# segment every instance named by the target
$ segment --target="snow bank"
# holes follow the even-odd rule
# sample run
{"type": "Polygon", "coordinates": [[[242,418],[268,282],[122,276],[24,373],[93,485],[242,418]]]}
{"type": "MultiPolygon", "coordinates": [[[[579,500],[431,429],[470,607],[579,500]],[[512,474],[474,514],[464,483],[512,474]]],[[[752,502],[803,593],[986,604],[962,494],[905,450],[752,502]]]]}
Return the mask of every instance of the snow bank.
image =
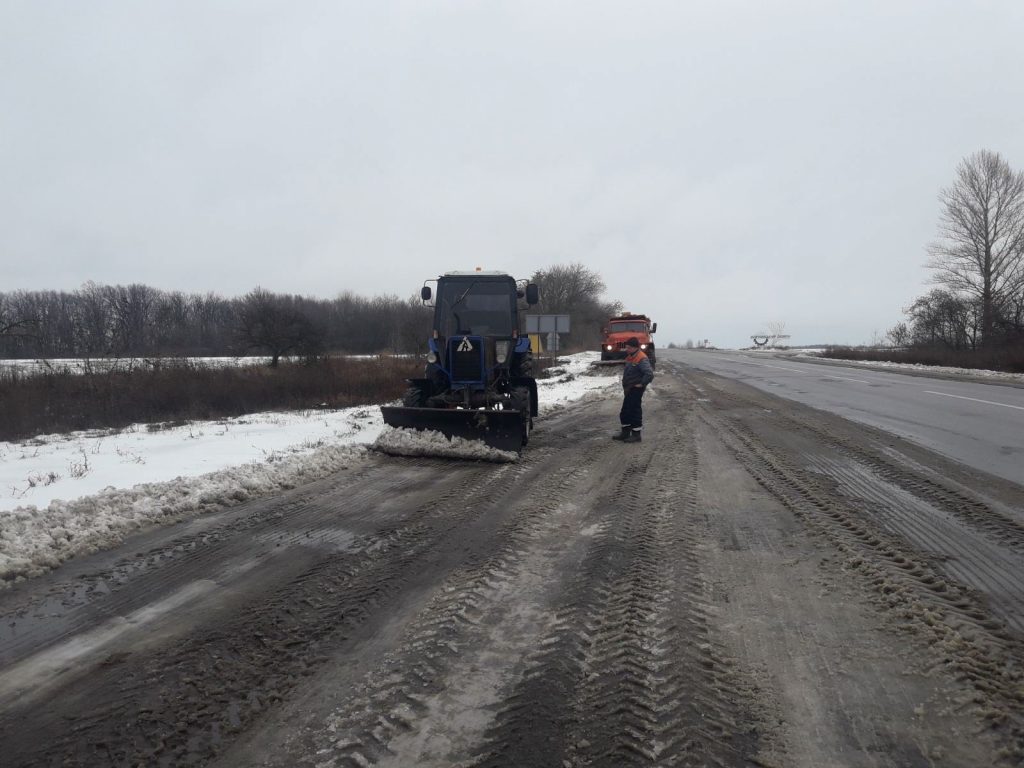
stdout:
{"type": "Polygon", "coordinates": [[[795,350],[797,357],[813,358],[830,363],[871,368],[911,371],[923,374],[940,375],[969,378],[981,378],[996,382],[1014,383],[1024,385],[1024,374],[977,369],[927,365],[914,363],[904,363],[876,360],[851,360],[847,359],[822,357],[813,350],[795,350]]]}
{"type": "Polygon", "coordinates": [[[420,456],[432,456],[503,462],[517,461],[518,453],[502,451],[488,446],[480,442],[456,437],[448,438],[440,432],[427,430],[420,431],[405,429],[398,429],[386,426],[372,445],[373,449],[390,454],[415,457],[420,456]]]}
{"type": "Polygon", "coordinates": [[[110,488],[99,493],[70,501],[55,500],[42,511],[33,506],[19,508],[0,516],[0,581],[9,582],[38,575],[72,557],[114,547],[131,533],[154,523],[167,524],[191,517],[209,510],[218,509],[324,477],[342,469],[366,450],[364,446],[326,446],[306,454],[273,459],[218,471],[196,477],[178,477],[168,482],[143,483],[127,489],[110,488]]]}
{"type": "MultiPolygon", "coordinates": [[[[437,455],[494,461],[514,461],[518,455],[495,450],[471,441],[448,442],[443,436],[386,429],[377,406],[336,410],[254,414],[233,419],[177,425],[135,425],[124,430],[94,431],[42,436],[17,443],[0,443],[0,586],[45,572],[72,557],[114,547],[133,532],[150,525],[171,523],[327,476],[360,459],[380,439],[378,449],[411,455],[437,455]]],[[[582,398],[600,397],[617,388],[618,377],[590,368],[598,352],[561,357],[549,378],[538,380],[541,416],[582,398]]]]}

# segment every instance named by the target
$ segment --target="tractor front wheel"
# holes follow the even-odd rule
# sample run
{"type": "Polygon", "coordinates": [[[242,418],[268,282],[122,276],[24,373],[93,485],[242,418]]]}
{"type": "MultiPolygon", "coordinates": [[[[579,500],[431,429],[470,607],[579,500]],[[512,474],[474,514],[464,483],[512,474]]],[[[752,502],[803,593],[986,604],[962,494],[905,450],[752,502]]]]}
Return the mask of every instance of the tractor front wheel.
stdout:
{"type": "Polygon", "coordinates": [[[427,400],[429,393],[425,388],[419,385],[412,385],[406,391],[403,397],[403,406],[408,407],[427,407],[427,400]]]}
{"type": "Polygon", "coordinates": [[[526,445],[528,441],[530,432],[532,428],[531,405],[530,390],[525,387],[514,387],[510,394],[511,406],[520,413],[523,433],[522,444],[526,445]]]}

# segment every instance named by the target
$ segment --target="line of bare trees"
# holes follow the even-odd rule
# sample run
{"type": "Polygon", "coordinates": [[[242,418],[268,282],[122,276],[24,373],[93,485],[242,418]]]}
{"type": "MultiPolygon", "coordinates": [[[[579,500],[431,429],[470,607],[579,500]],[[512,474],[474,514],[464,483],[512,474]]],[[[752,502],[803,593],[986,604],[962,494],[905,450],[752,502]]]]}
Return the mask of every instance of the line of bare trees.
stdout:
{"type": "Polygon", "coordinates": [[[940,192],[941,209],[938,238],[930,245],[928,266],[934,270],[932,281],[937,287],[914,301],[906,310],[908,321],[900,323],[888,332],[889,339],[895,346],[989,353],[1019,350],[1024,344],[1024,172],[1015,170],[996,152],[982,150],[965,158],[958,166],[953,184],[940,192]]]}
{"type": "Polygon", "coordinates": [[[331,300],[273,293],[259,287],[242,297],[228,299],[212,293],[196,294],[163,291],[141,284],[109,286],[89,282],[76,291],[20,291],[0,294],[0,358],[136,357],[149,356],[224,356],[242,354],[269,354],[275,362],[283,355],[315,355],[327,350],[361,353],[419,350],[429,332],[430,315],[418,298],[403,299],[393,296],[365,298],[347,292],[331,300]]]}
{"type": "MultiPolygon", "coordinates": [[[[366,298],[346,292],[330,300],[275,293],[259,287],[242,297],[226,298],[213,293],[200,294],[165,291],[139,284],[109,286],[89,282],[76,291],[17,291],[0,294],[0,358],[63,358],[106,357],[270,355],[274,366],[282,356],[315,356],[327,351],[361,354],[391,351],[400,353],[423,351],[430,332],[431,315],[418,296],[406,299],[391,295],[366,298]]],[[[540,286],[541,304],[531,312],[572,315],[572,336],[562,339],[563,347],[594,348],[600,339],[600,330],[608,317],[621,311],[621,304],[601,299],[606,287],[600,275],[579,263],[538,271],[530,278],[540,286]]]]}

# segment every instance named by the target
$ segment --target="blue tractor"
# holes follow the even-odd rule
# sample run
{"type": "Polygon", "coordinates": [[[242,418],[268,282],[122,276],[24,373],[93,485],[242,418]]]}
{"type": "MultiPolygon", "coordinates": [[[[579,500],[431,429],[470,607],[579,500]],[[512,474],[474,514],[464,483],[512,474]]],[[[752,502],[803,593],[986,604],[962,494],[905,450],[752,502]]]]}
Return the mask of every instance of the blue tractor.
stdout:
{"type": "Polygon", "coordinates": [[[529,337],[520,333],[519,312],[539,302],[538,286],[501,272],[476,271],[470,272],[449,272],[425,283],[420,293],[424,303],[435,308],[424,377],[411,379],[402,406],[382,406],[383,421],[393,427],[437,431],[449,438],[456,437],[479,440],[498,450],[519,452],[526,443],[537,411],[537,390],[529,337]]]}

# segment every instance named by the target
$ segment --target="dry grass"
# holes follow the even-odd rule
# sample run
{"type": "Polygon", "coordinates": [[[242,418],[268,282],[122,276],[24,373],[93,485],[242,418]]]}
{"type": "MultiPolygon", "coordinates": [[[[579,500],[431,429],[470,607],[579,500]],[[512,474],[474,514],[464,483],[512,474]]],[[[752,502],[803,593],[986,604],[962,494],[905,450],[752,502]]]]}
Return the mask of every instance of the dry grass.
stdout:
{"type": "Polygon", "coordinates": [[[79,374],[62,372],[28,375],[6,372],[0,374],[0,440],[16,440],[42,434],[97,428],[120,428],[133,423],[211,419],[262,411],[326,407],[335,408],[383,402],[401,397],[407,386],[404,378],[422,375],[423,361],[407,358],[331,359],[305,363],[282,363],[276,370],[265,366],[222,368],[182,361],[152,370],[116,371],[79,374]]]}

